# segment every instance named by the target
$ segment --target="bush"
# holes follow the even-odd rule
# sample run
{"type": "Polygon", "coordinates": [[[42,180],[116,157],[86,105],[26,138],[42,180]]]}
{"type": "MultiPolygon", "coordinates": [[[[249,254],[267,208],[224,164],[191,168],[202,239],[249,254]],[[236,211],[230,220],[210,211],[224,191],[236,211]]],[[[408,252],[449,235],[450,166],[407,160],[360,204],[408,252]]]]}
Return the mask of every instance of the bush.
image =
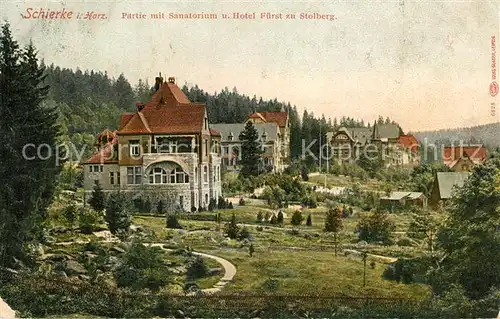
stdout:
{"type": "Polygon", "coordinates": [[[231,222],[226,223],[225,228],[225,232],[227,236],[231,239],[235,239],[238,238],[240,230],[240,229],[236,222],[236,218],[234,212],[230,221],[231,222]]]}
{"type": "Polygon", "coordinates": [[[391,244],[391,237],[392,233],[395,229],[395,225],[393,221],[389,219],[389,215],[382,211],[377,211],[368,215],[363,216],[360,221],[356,227],[356,231],[358,235],[359,240],[363,240],[367,242],[382,242],[385,244],[391,244]]]}
{"type": "Polygon", "coordinates": [[[282,211],[280,210],[277,215],[276,224],[283,224],[284,220],[284,216],[282,211]]]}
{"type": "Polygon", "coordinates": [[[221,196],[219,196],[217,204],[218,209],[226,209],[227,207],[227,203],[225,199],[221,196]]]}
{"type": "Polygon", "coordinates": [[[132,217],[129,209],[130,209],[129,203],[127,197],[122,193],[118,193],[111,194],[108,198],[106,205],[106,210],[105,219],[108,225],[110,232],[114,234],[121,231],[127,231],[132,223],[132,217]]]}
{"type": "Polygon", "coordinates": [[[187,278],[191,280],[199,278],[201,278],[207,275],[208,269],[208,268],[205,264],[203,258],[199,257],[201,256],[196,256],[193,261],[189,263],[189,265],[187,269],[187,278]]]}
{"type": "Polygon", "coordinates": [[[264,221],[266,222],[270,222],[271,217],[272,217],[270,212],[267,211],[264,216],[264,221]]]}
{"type": "Polygon", "coordinates": [[[246,227],[244,227],[240,229],[237,236],[237,239],[240,240],[248,239],[250,237],[250,233],[246,227]]]}
{"type": "Polygon", "coordinates": [[[242,198],[240,198],[239,203],[240,206],[245,206],[246,203],[244,199],[242,198]]]}
{"type": "Polygon", "coordinates": [[[278,222],[277,218],[275,214],[273,214],[270,220],[270,224],[274,225],[278,224],[278,222]]]}
{"type": "Polygon", "coordinates": [[[71,225],[73,224],[78,214],[78,207],[74,204],[72,204],[64,208],[63,213],[63,215],[67,222],[71,225]]]}
{"type": "Polygon", "coordinates": [[[312,226],[312,219],[311,214],[308,214],[307,220],[306,221],[306,225],[308,226],[312,226]]]}
{"type": "Polygon", "coordinates": [[[260,210],[257,215],[257,223],[262,223],[264,217],[262,212],[260,210]]]}
{"type": "Polygon", "coordinates": [[[100,214],[94,210],[88,207],[83,207],[79,210],[78,219],[79,227],[82,233],[87,234],[92,234],[95,228],[99,223],[101,218],[100,214]]]}
{"type": "Polygon", "coordinates": [[[157,213],[160,214],[164,213],[165,207],[165,206],[162,200],[159,200],[157,204],[157,213]]]}
{"type": "Polygon", "coordinates": [[[167,218],[166,219],[166,226],[167,228],[178,229],[182,229],[182,227],[179,223],[177,217],[177,215],[173,214],[168,214],[167,218]]]}
{"type": "Polygon", "coordinates": [[[300,226],[303,220],[303,218],[302,213],[298,210],[294,212],[291,218],[291,224],[294,226],[300,226]]]}
{"type": "Polygon", "coordinates": [[[233,209],[233,205],[232,202],[229,201],[228,206],[227,204],[228,209],[233,209]]]}
{"type": "Polygon", "coordinates": [[[212,212],[213,211],[217,208],[217,203],[215,199],[211,199],[208,206],[208,211],[212,212]]]}
{"type": "Polygon", "coordinates": [[[194,206],[191,207],[191,212],[194,213],[197,211],[197,208],[194,206]]]}

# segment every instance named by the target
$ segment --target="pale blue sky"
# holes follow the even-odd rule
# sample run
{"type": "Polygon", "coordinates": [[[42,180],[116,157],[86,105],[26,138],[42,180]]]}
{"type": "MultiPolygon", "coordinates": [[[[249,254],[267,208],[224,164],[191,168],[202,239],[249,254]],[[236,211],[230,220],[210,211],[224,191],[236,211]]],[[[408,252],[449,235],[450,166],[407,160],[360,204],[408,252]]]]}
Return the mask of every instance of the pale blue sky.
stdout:
{"type": "Polygon", "coordinates": [[[175,76],[179,84],[197,84],[206,91],[212,92],[235,87],[242,93],[287,101],[297,105],[301,111],[306,108],[318,115],[323,113],[328,117],[352,116],[372,121],[379,114],[393,118],[407,130],[443,128],[495,122],[500,120],[500,104],[495,117],[489,115],[490,102],[495,100],[488,95],[488,87],[491,80],[491,56],[490,39],[492,35],[498,36],[498,6],[495,2],[477,1],[444,2],[430,1],[350,1],[299,2],[295,1],[233,2],[109,1],[104,2],[64,1],[18,1],[0,0],[2,20],[9,19],[16,35],[23,43],[31,37],[46,62],[72,68],[107,70],[110,75],[117,76],[122,72],[134,85],[140,77],[154,83],[154,76],[160,72],[166,76],[175,76]],[[260,19],[252,20],[124,20],[120,17],[123,12],[130,13],[218,13],[247,12],[296,13],[297,20],[266,21],[260,19]],[[95,11],[105,13],[110,19],[103,21],[72,20],[68,21],[30,20],[20,18],[29,7],[73,10],[77,12],[95,11]],[[336,21],[299,20],[301,12],[337,15],[336,21]]]}

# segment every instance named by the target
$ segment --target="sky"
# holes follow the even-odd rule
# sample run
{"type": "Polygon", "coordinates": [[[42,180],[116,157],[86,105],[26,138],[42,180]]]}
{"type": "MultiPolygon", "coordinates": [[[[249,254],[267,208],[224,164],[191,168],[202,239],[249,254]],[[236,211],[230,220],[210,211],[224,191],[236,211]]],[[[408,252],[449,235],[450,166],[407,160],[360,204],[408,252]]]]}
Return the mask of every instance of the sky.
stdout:
{"type": "Polygon", "coordinates": [[[296,105],[301,114],[304,109],[329,118],[347,116],[372,121],[380,115],[394,119],[407,131],[426,130],[470,126],[500,121],[500,103],[488,93],[492,78],[492,58],[491,37],[499,35],[499,3],[488,1],[237,1],[23,1],[0,0],[0,17],[11,24],[13,35],[22,43],[32,40],[46,63],[74,69],[107,71],[109,75],[116,77],[122,73],[134,86],[140,77],[152,84],[160,71],[164,77],[174,76],[178,84],[196,85],[211,93],[235,86],[240,93],[278,99],[296,105]],[[150,14],[159,13],[215,13],[218,19],[151,19],[150,14]],[[71,19],[35,19],[27,13],[42,9],[74,11],[71,19]],[[260,19],[260,13],[268,13],[295,14],[295,19],[260,19]],[[222,14],[237,13],[256,13],[256,19],[223,19],[222,14]],[[327,15],[335,15],[335,20],[300,19],[300,13],[327,15]],[[104,14],[106,19],[78,19],[77,14],[84,16],[88,12],[104,14]],[[147,19],[123,19],[124,14],[146,14],[147,19]],[[491,114],[491,103],[495,103],[496,115],[491,114]]]}

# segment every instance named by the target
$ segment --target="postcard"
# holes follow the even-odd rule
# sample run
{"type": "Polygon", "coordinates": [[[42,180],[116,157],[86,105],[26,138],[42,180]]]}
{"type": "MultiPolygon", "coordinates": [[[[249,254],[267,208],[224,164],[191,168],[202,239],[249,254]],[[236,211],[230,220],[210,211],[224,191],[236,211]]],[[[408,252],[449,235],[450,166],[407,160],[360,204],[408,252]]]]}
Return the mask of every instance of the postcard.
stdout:
{"type": "Polygon", "coordinates": [[[455,317],[480,318],[500,316],[500,208],[500,113],[497,59],[500,8],[497,1],[426,1],[404,0],[370,1],[111,0],[105,1],[65,0],[60,1],[0,0],[0,317],[174,318],[280,318],[455,317]]]}

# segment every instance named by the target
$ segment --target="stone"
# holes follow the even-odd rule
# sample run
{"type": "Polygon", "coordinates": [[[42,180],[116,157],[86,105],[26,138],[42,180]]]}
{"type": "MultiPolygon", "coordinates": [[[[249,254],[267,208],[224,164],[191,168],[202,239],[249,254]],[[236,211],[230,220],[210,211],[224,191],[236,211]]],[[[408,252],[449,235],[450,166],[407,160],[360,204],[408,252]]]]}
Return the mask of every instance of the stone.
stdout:
{"type": "Polygon", "coordinates": [[[75,275],[88,273],[87,272],[83,265],[73,260],[67,260],[65,263],[65,272],[70,275],[76,274],[75,275]]]}
{"type": "Polygon", "coordinates": [[[207,276],[212,276],[216,275],[221,274],[223,270],[221,269],[223,268],[211,268],[207,270],[207,276]]]}
{"type": "Polygon", "coordinates": [[[110,249],[120,253],[124,253],[126,252],[122,247],[116,246],[114,246],[110,249]]]}

